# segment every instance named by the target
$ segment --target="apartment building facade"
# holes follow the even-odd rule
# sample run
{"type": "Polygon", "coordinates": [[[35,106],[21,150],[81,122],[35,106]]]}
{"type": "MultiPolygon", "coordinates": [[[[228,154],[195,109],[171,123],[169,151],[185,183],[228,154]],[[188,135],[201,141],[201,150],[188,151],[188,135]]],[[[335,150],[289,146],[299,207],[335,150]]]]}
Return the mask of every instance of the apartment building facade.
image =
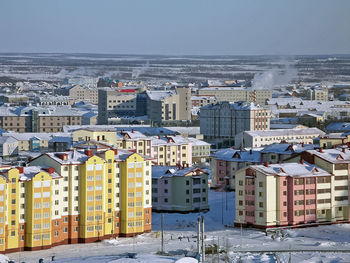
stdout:
{"type": "Polygon", "coordinates": [[[251,131],[246,131],[242,132],[235,137],[235,143],[236,147],[261,147],[277,143],[285,142],[290,144],[291,143],[297,144],[295,143],[313,144],[314,140],[319,137],[325,135],[325,133],[317,128],[305,128],[301,129],[283,129],[251,131]]]}
{"type": "Polygon", "coordinates": [[[167,122],[185,120],[191,120],[191,89],[186,87],[187,88],[176,88],[175,90],[165,91],[146,91],[147,97],[147,112],[148,118],[154,122],[159,124],[163,122],[167,122]]]}
{"type": "Polygon", "coordinates": [[[121,116],[136,116],[136,108],[137,104],[136,97],[137,99],[137,94],[133,92],[129,92],[125,93],[116,89],[107,88],[103,89],[99,89],[98,94],[98,124],[108,124],[108,118],[115,118],[121,116]]]}
{"type": "Polygon", "coordinates": [[[198,95],[204,96],[215,96],[217,101],[220,102],[228,101],[229,102],[236,102],[241,101],[248,102],[252,102],[261,106],[266,105],[266,101],[272,97],[272,93],[271,90],[261,89],[257,90],[253,90],[248,88],[240,87],[208,87],[206,88],[202,88],[198,90],[198,95]]]}
{"type": "Polygon", "coordinates": [[[44,154],[31,161],[29,166],[3,170],[0,179],[0,210],[0,250],[5,253],[23,250],[39,250],[62,244],[82,242],[83,243],[119,236],[130,236],[151,231],[151,162],[136,153],[115,149],[93,154],[90,149],[83,152],[74,151],[44,154]]]}
{"type": "Polygon", "coordinates": [[[300,160],[300,163],[294,163],[253,165],[246,168],[242,169],[236,173],[236,212],[235,225],[253,226],[259,228],[265,228],[277,226],[281,226],[327,222],[333,223],[338,222],[349,222],[348,179],[348,170],[345,175],[339,175],[332,174],[316,165],[310,164],[300,160]]]}
{"type": "Polygon", "coordinates": [[[151,137],[152,142],[152,146],[151,155],[153,159],[154,164],[159,165],[171,166],[175,166],[179,164],[184,165],[188,164],[192,167],[192,143],[180,136],[167,136],[163,137],[157,136],[153,136],[155,137],[151,137]]]}
{"type": "Polygon", "coordinates": [[[221,139],[225,138],[232,139],[240,132],[253,130],[268,130],[270,127],[270,111],[252,103],[236,102],[237,103],[222,102],[214,105],[208,105],[201,108],[200,115],[200,133],[204,135],[205,138],[212,139],[221,139]]]}
{"type": "Polygon", "coordinates": [[[212,174],[212,182],[211,187],[213,188],[225,190],[235,190],[235,175],[237,171],[248,166],[253,164],[257,164],[261,163],[261,155],[260,150],[251,149],[250,151],[244,150],[238,150],[231,148],[221,149],[216,152],[212,155],[211,154],[210,163],[212,174]]]}
{"type": "Polygon", "coordinates": [[[55,95],[61,95],[70,97],[77,101],[89,101],[94,104],[98,104],[98,89],[93,87],[90,87],[82,86],[78,84],[78,85],[71,86],[58,89],[55,89],[55,95]]]}
{"type": "Polygon", "coordinates": [[[61,132],[64,125],[81,125],[82,118],[81,115],[82,115],[81,111],[67,107],[62,106],[60,107],[51,107],[46,108],[40,107],[0,107],[0,128],[4,129],[8,131],[13,131],[22,133],[25,132],[61,132]]]}
{"type": "Polygon", "coordinates": [[[209,174],[198,168],[192,167],[184,167],[180,166],[152,166],[152,208],[154,211],[179,212],[183,213],[187,212],[204,211],[209,210],[208,197],[208,175],[209,174]]]}

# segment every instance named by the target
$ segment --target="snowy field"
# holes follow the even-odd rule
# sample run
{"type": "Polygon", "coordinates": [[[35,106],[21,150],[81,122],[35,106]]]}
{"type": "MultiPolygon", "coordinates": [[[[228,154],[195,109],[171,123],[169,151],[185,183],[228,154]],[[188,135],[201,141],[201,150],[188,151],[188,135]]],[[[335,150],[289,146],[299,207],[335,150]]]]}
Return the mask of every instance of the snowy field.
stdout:
{"type": "MultiPolygon", "coordinates": [[[[225,193],[210,191],[209,196],[211,211],[204,213],[206,224],[206,242],[207,246],[218,244],[222,253],[207,256],[207,262],[245,262],[275,262],[276,257],[281,262],[289,262],[289,253],[262,254],[242,253],[234,253],[240,249],[293,249],[297,250],[302,249],[350,249],[350,225],[328,225],[301,229],[285,230],[278,235],[269,233],[267,237],[264,232],[252,229],[232,228],[234,216],[234,192],[225,193]]],[[[123,263],[144,262],[163,263],[174,262],[183,257],[187,252],[196,250],[196,219],[201,214],[196,213],[190,214],[165,214],[165,249],[170,256],[158,256],[154,254],[160,250],[161,242],[159,233],[160,229],[160,214],[153,213],[153,231],[134,238],[119,238],[98,243],[68,245],[55,247],[49,250],[8,254],[9,258],[19,262],[38,262],[38,258],[44,258],[46,262],[50,262],[54,254],[57,263],[80,262],[90,263],[94,262],[101,263],[113,262],[123,263]],[[138,253],[135,259],[125,258],[125,253],[138,253]]],[[[298,253],[294,252],[291,255],[291,262],[323,262],[327,263],[350,262],[350,254],[341,253],[317,252],[298,253]]]]}

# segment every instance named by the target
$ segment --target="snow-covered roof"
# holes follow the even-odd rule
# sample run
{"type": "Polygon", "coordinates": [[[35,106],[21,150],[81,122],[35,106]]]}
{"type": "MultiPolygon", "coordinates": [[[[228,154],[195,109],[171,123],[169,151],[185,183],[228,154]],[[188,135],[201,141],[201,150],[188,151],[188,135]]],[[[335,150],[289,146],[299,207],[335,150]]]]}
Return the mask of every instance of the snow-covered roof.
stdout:
{"type": "Polygon", "coordinates": [[[0,144],[10,143],[14,143],[18,141],[14,138],[10,136],[0,136],[0,144]]]}
{"type": "Polygon", "coordinates": [[[312,150],[316,147],[312,144],[292,144],[282,143],[278,144],[276,143],[267,146],[260,152],[265,153],[269,153],[286,154],[299,153],[308,150],[312,150]]]}
{"type": "Polygon", "coordinates": [[[229,148],[225,148],[227,149],[220,149],[211,156],[218,160],[228,161],[235,162],[246,162],[259,163],[261,158],[260,159],[261,154],[260,153],[261,149],[244,150],[240,150],[229,148]]]}
{"type": "MultiPolygon", "coordinates": [[[[45,167],[37,166],[29,166],[27,167],[23,167],[23,172],[24,173],[20,174],[20,180],[26,181],[30,180],[37,174],[41,172],[44,172],[49,173],[48,172],[43,169],[45,167]]],[[[59,178],[61,177],[58,173],[54,172],[50,173],[49,174],[53,177],[55,180],[55,178],[59,178]]]]}
{"type": "Polygon", "coordinates": [[[329,124],[325,129],[327,131],[341,131],[345,132],[350,131],[350,123],[346,122],[333,122],[329,124]]]}
{"type": "Polygon", "coordinates": [[[13,132],[9,132],[7,133],[3,133],[3,136],[10,136],[20,141],[24,141],[29,140],[33,138],[37,138],[41,140],[46,140],[48,141],[56,137],[64,137],[66,138],[71,137],[70,133],[21,133],[13,132]]]}
{"type": "Polygon", "coordinates": [[[311,150],[307,151],[307,152],[317,156],[320,158],[332,163],[350,163],[350,151],[349,149],[341,148],[337,148],[335,149],[329,149],[315,150],[311,150]]]}
{"type": "Polygon", "coordinates": [[[259,105],[252,102],[242,102],[244,101],[236,102],[227,102],[223,101],[225,102],[221,102],[214,104],[209,104],[202,107],[201,109],[208,109],[212,110],[215,109],[219,109],[224,106],[227,105],[233,110],[260,110],[265,109],[259,105]]]}
{"type": "Polygon", "coordinates": [[[251,165],[250,168],[263,173],[266,175],[280,176],[301,177],[327,176],[330,176],[331,174],[322,169],[318,167],[305,162],[303,164],[299,163],[293,163],[271,164],[267,165],[269,166],[261,165],[251,165]]]}
{"type": "Polygon", "coordinates": [[[45,154],[54,160],[61,164],[81,164],[85,162],[89,157],[86,155],[75,150],[71,150],[73,151],[60,152],[56,153],[57,152],[45,153],[45,154]],[[63,155],[67,155],[66,161],[59,157],[63,155]]]}
{"type": "Polygon", "coordinates": [[[191,167],[171,166],[158,166],[154,165],[153,167],[152,165],[152,178],[170,177],[177,176],[196,176],[196,173],[203,174],[207,174],[206,172],[201,169],[197,167],[191,167]]]}
{"type": "Polygon", "coordinates": [[[325,135],[325,132],[324,132],[317,128],[306,128],[302,129],[284,129],[266,130],[246,131],[243,132],[253,137],[262,137],[281,136],[286,136],[305,135],[316,135],[314,134],[321,135],[325,135]]]}
{"type": "Polygon", "coordinates": [[[165,98],[170,97],[176,94],[176,92],[174,91],[153,91],[147,90],[146,93],[151,100],[160,101],[164,99],[165,98]]]}

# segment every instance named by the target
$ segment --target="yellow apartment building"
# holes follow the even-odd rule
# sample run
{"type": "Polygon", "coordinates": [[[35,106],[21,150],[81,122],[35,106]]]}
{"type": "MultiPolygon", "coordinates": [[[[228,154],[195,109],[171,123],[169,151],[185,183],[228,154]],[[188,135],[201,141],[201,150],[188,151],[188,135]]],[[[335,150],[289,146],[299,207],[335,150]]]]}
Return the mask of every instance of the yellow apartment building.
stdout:
{"type": "Polygon", "coordinates": [[[92,150],[79,151],[75,150],[57,153],[44,153],[30,162],[28,167],[11,168],[7,167],[0,168],[0,252],[5,253],[23,250],[36,250],[49,248],[57,245],[75,243],[86,243],[118,236],[130,236],[151,231],[151,160],[131,151],[114,149],[99,152],[93,154],[92,150]]]}

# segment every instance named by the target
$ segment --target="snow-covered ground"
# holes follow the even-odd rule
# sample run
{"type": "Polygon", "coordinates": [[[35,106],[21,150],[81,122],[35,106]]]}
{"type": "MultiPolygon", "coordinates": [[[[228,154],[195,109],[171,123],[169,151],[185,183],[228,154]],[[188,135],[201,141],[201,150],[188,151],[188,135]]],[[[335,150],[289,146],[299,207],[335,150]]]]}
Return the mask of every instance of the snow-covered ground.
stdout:
{"type": "MultiPolygon", "coordinates": [[[[207,246],[218,244],[221,249],[229,252],[218,255],[207,255],[207,262],[218,262],[218,257],[221,262],[268,262],[275,262],[275,256],[281,262],[289,262],[289,253],[266,254],[234,253],[239,249],[285,249],[289,248],[300,249],[350,249],[350,225],[345,224],[339,225],[330,225],[299,229],[285,230],[272,238],[271,232],[267,237],[263,231],[249,229],[233,228],[234,212],[234,192],[226,193],[210,191],[209,196],[211,210],[204,214],[206,223],[206,242],[207,246]]],[[[196,239],[196,221],[200,214],[196,213],[188,214],[165,214],[165,249],[170,256],[159,256],[154,254],[161,248],[160,229],[160,214],[153,213],[153,231],[134,238],[119,238],[98,243],[82,244],[59,246],[48,250],[7,254],[18,263],[20,257],[20,262],[38,262],[38,258],[44,258],[46,262],[50,261],[52,255],[56,255],[56,262],[61,263],[76,262],[97,263],[113,262],[124,263],[143,262],[166,263],[175,262],[185,255],[187,251],[195,251],[197,246],[196,239]],[[135,259],[125,258],[125,253],[134,253],[138,253],[135,259]]],[[[327,262],[331,263],[340,262],[350,262],[350,254],[340,253],[328,253],[309,252],[305,253],[291,253],[292,262],[327,262]]]]}

